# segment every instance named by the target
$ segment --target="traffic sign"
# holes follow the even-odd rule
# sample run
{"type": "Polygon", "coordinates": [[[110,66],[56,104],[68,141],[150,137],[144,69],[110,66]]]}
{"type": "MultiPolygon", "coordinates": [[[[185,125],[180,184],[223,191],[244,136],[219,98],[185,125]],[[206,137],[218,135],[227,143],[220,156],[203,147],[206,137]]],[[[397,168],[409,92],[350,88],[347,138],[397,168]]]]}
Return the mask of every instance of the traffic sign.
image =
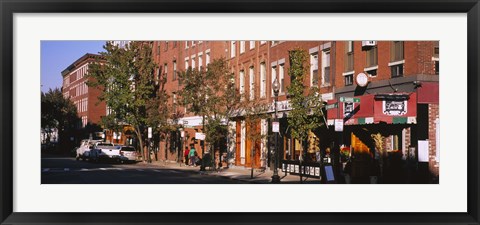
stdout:
{"type": "Polygon", "coordinates": [[[340,102],[349,102],[360,103],[360,98],[346,97],[340,97],[340,102]]]}
{"type": "Polygon", "coordinates": [[[274,132],[278,133],[279,131],[279,122],[272,122],[272,132],[274,132]]]}
{"type": "Polygon", "coordinates": [[[329,104],[325,106],[326,111],[327,110],[335,108],[338,108],[338,103],[332,103],[334,104],[329,104]]]}

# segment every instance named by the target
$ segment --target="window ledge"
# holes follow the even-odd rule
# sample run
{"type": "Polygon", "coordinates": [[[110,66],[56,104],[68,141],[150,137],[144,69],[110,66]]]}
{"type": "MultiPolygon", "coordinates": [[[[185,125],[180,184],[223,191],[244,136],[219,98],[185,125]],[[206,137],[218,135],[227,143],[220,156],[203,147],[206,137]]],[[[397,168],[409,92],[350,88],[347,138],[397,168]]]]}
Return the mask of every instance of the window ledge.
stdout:
{"type": "Polygon", "coordinates": [[[332,85],[329,83],[325,83],[320,86],[321,88],[325,87],[329,87],[332,85]]]}
{"type": "Polygon", "coordinates": [[[364,68],[364,71],[369,71],[378,69],[378,65],[374,66],[372,66],[370,67],[364,68]]]}
{"type": "Polygon", "coordinates": [[[439,57],[432,57],[432,61],[439,61],[439,57]]]}
{"type": "Polygon", "coordinates": [[[397,61],[388,63],[388,66],[394,66],[402,64],[406,63],[405,62],[405,60],[400,60],[402,61],[397,61]]]}
{"type": "Polygon", "coordinates": [[[350,72],[345,72],[341,74],[344,76],[352,75],[356,72],[354,71],[348,71],[350,72]]]}

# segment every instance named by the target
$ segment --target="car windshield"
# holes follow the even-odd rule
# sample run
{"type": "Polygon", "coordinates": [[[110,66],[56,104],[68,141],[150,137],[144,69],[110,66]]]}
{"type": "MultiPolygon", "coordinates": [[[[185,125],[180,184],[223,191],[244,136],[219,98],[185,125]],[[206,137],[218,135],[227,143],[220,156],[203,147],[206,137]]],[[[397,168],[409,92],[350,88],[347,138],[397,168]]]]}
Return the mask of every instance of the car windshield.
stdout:
{"type": "Polygon", "coordinates": [[[97,144],[97,146],[113,146],[113,144],[107,143],[101,143],[97,144]]]}
{"type": "Polygon", "coordinates": [[[136,150],[132,147],[124,147],[123,146],[122,151],[134,151],[136,150]]]}

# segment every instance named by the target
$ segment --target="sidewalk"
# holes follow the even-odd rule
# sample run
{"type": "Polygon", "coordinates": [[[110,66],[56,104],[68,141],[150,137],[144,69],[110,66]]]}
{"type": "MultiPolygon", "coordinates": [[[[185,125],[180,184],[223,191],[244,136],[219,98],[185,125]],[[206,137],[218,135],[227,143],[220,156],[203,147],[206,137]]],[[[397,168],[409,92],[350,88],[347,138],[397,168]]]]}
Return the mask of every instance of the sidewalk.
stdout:
{"type": "MultiPolygon", "coordinates": [[[[269,170],[262,171],[258,169],[254,169],[253,178],[251,178],[251,168],[236,167],[219,169],[215,170],[211,170],[208,167],[206,171],[201,171],[199,166],[196,167],[186,166],[184,164],[173,162],[156,161],[152,161],[152,163],[148,163],[140,162],[137,164],[147,167],[160,167],[168,169],[181,170],[203,175],[214,176],[240,181],[244,183],[263,184],[267,184],[271,183],[271,178],[273,174],[273,171],[269,170]]],[[[300,178],[298,175],[294,175],[286,174],[279,169],[278,174],[281,180],[281,183],[294,184],[300,184],[300,178]]],[[[303,184],[320,184],[320,178],[303,177],[303,184]]]]}

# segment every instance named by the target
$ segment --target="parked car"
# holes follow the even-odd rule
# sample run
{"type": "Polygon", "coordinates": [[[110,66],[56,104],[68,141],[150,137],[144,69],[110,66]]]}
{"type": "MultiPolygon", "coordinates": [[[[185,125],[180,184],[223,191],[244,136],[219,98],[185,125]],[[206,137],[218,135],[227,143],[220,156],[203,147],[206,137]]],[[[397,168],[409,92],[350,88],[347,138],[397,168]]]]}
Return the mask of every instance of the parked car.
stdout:
{"type": "Polygon", "coordinates": [[[119,161],[120,159],[120,148],[119,148],[112,143],[106,142],[98,142],[93,145],[93,147],[89,153],[89,158],[91,161],[96,162],[104,160],[114,160],[119,161]]]}
{"type": "Polygon", "coordinates": [[[128,162],[136,162],[137,160],[137,153],[134,147],[132,146],[117,146],[120,150],[119,154],[120,154],[119,162],[121,163],[128,162]]]}
{"type": "Polygon", "coordinates": [[[90,155],[90,150],[93,149],[93,145],[96,143],[101,142],[101,140],[95,140],[85,139],[81,141],[80,145],[76,150],[76,160],[82,159],[83,160],[89,159],[90,155]]]}

